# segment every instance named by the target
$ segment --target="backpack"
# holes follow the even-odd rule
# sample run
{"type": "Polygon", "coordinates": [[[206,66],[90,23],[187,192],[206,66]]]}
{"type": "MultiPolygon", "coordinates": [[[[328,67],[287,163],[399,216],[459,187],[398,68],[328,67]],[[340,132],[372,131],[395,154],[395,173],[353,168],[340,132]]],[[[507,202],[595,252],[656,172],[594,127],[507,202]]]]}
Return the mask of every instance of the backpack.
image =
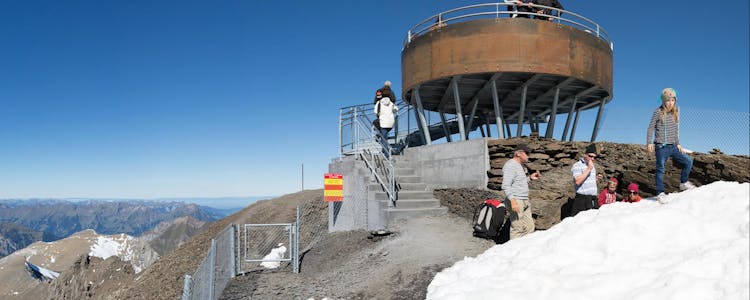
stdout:
{"type": "Polygon", "coordinates": [[[481,238],[494,239],[499,236],[501,230],[506,220],[507,210],[503,201],[496,199],[487,199],[479,206],[474,215],[473,236],[481,238]]]}

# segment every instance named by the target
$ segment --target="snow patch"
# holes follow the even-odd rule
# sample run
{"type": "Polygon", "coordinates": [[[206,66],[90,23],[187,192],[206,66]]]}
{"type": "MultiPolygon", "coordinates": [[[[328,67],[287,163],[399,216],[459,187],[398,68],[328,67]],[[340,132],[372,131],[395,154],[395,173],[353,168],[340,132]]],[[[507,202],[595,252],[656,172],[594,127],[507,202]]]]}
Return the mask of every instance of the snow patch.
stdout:
{"type": "Polygon", "coordinates": [[[694,189],[669,195],[670,203],[664,206],[650,200],[637,203],[616,203],[604,206],[598,210],[585,211],[550,228],[491,248],[474,258],[468,257],[437,274],[428,287],[427,299],[568,299],[749,299],[750,294],[750,183],[716,182],[694,189]]]}
{"type": "Polygon", "coordinates": [[[263,257],[263,262],[259,264],[266,268],[270,269],[274,269],[280,267],[280,260],[284,258],[284,254],[287,250],[283,243],[279,243],[277,247],[272,249],[269,254],[263,257]]]}

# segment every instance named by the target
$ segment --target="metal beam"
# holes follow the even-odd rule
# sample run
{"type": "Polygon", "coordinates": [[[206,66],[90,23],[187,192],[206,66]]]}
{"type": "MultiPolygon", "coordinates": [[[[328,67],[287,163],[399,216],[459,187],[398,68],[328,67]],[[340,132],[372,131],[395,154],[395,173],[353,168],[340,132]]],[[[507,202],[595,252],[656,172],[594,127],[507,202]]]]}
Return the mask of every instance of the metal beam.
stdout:
{"type": "Polygon", "coordinates": [[[506,136],[503,128],[502,107],[500,106],[499,99],[497,92],[496,82],[493,80],[491,83],[491,90],[493,102],[495,116],[496,120],[496,124],[498,133],[498,137],[504,140],[506,136]]]}
{"type": "Polygon", "coordinates": [[[453,89],[454,86],[457,86],[458,82],[459,79],[460,81],[461,76],[455,76],[453,77],[452,77],[450,82],[439,104],[438,105],[437,110],[440,111],[444,111],[445,106],[448,102],[449,97],[450,93],[453,89]]]}
{"type": "Polygon", "coordinates": [[[431,144],[431,139],[428,124],[427,126],[426,120],[424,115],[424,111],[419,93],[419,86],[418,86],[414,89],[413,93],[415,96],[416,101],[417,105],[417,114],[421,123],[423,129],[423,135],[427,146],[431,144]]]}
{"type": "Polygon", "coordinates": [[[464,126],[464,119],[461,110],[460,98],[459,95],[458,88],[457,84],[453,84],[453,93],[456,109],[456,115],[459,128],[459,132],[461,137],[461,141],[465,141],[466,139],[466,134],[464,126]]]}
{"type": "Polygon", "coordinates": [[[490,120],[490,116],[489,112],[485,111],[484,115],[484,119],[485,123],[484,124],[487,132],[487,136],[490,137],[492,137],[491,133],[490,120]]]}
{"type": "Polygon", "coordinates": [[[519,109],[518,120],[517,131],[517,135],[515,136],[520,137],[522,134],[522,126],[524,122],[524,113],[525,109],[528,86],[529,85],[524,85],[522,90],[522,94],[521,103],[519,109]]]}
{"type": "MultiPolygon", "coordinates": [[[[417,107],[414,107],[413,111],[417,128],[422,134],[419,135],[422,145],[426,145],[427,143],[423,133],[424,132],[424,128],[422,128],[422,124],[420,120],[418,109],[415,108],[417,107]]],[[[416,98],[414,93],[411,94],[412,99],[412,103],[414,103],[412,106],[416,106],[416,100],[413,100],[416,98]]]]}
{"type": "Polygon", "coordinates": [[[558,87],[555,92],[552,109],[550,116],[550,118],[547,124],[547,128],[545,136],[545,138],[552,138],[554,130],[555,122],[556,118],[558,101],[559,97],[560,88],[558,87]]]}
{"type": "Polygon", "coordinates": [[[509,139],[512,136],[511,131],[509,124],[510,123],[504,122],[505,124],[505,128],[507,131],[506,137],[507,136],[509,139]]]}
{"type": "Polygon", "coordinates": [[[467,130],[467,140],[468,138],[469,131],[471,131],[472,127],[476,112],[476,110],[478,103],[478,98],[475,98],[475,99],[472,106],[470,116],[468,121],[467,130]]]}
{"type": "Polygon", "coordinates": [[[571,131],[571,133],[569,141],[573,141],[575,133],[579,119],[580,115],[581,109],[577,109],[579,110],[576,110],[575,118],[571,131]]]}
{"type": "MultiPolygon", "coordinates": [[[[584,96],[593,91],[597,90],[599,87],[595,85],[591,87],[576,94],[572,96],[567,97],[565,101],[561,103],[560,102],[560,106],[564,106],[568,104],[574,98],[580,98],[584,96]]],[[[552,109],[547,109],[538,114],[543,115],[549,113],[552,109]]]]}
{"type": "Polygon", "coordinates": [[[607,98],[606,98],[602,100],[600,105],[598,111],[593,131],[592,136],[590,141],[595,143],[597,135],[601,119],[602,114],[607,98]]]}
{"type": "Polygon", "coordinates": [[[445,115],[446,114],[442,111],[439,112],[439,113],[441,120],[441,121],[445,136],[446,136],[446,141],[450,143],[451,141],[451,135],[448,129],[446,120],[445,115]]]}
{"type": "MultiPolygon", "coordinates": [[[[544,93],[535,98],[528,103],[529,106],[534,104],[537,102],[542,101],[540,100],[549,96],[554,92],[559,95],[559,89],[567,85],[571,82],[575,80],[574,78],[567,78],[555,86],[551,88],[544,93]]],[[[517,112],[508,117],[511,119],[517,116],[518,112],[517,112]]],[[[547,113],[541,113],[538,115],[542,115],[547,113]]]]}
{"type": "Polygon", "coordinates": [[[577,101],[577,97],[573,97],[572,99],[572,103],[569,111],[564,129],[562,136],[561,141],[565,141],[566,139],[571,120],[572,117],[576,107],[577,101]]]}

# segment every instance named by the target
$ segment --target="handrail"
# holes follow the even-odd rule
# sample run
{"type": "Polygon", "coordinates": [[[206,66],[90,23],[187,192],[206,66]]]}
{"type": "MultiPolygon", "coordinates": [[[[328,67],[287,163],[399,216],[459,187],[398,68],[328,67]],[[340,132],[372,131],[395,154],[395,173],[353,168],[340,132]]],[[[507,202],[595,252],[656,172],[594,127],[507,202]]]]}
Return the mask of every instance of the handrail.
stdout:
{"type": "Polygon", "coordinates": [[[414,38],[424,34],[436,28],[445,26],[449,23],[458,23],[459,20],[490,16],[493,18],[501,18],[501,16],[511,17],[511,15],[529,15],[546,17],[558,23],[563,23],[570,26],[581,29],[595,35],[598,38],[608,43],[611,49],[613,49],[613,43],[607,31],[595,22],[577,13],[552,7],[535,4],[529,4],[531,7],[550,10],[550,14],[545,14],[530,12],[525,12],[505,9],[501,10],[500,7],[513,7],[518,5],[512,3],[497,2],[499,3],[493,3],[477,4],[451,9],[429,17],[413,26],[407,33],[402,46],[406,47],[414,38]],[[444,15],[461,12],[466,12],[467,10],[490,7],[494,10],[474,12],[447,17],[444,15]],[[565,14],[576,18],[563,17],[565,14]]]}
{"type": "Polygon", "coordinates": [[[358,154],[368,167],[376,181],[382,187],[389,199],[389,206],[395,206],[397,198],[395,180],[395,170],[389,155],[383,153],[393,153],[389,143],[381,143],[377,141],[375,128],[372,124],[374,113],[372,108],[373,104],[359,104],[340,108],[339,133],[340,143],[339,150],[341,157],[345,154],[358,154]],[[344,128],[349,128],[348,135],[351,141],[344,142],[344,128]],[[350,148],[352,151],[345,151],[350,148]]]}

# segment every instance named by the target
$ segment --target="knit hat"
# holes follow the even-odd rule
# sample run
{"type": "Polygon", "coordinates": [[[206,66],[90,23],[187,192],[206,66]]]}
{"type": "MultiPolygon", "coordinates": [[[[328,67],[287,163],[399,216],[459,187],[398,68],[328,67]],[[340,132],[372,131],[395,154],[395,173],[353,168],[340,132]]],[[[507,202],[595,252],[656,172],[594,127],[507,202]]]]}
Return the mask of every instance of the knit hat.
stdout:
{"type": "Polygon", "coordinates": [[[384,86],[386,86],[390,87],[391,86],[391,82],[388,80],[384,82],[384,86]]]}
{"type": "Polygon", "coordinates": [[[633,182],[628,185],[628,191],[635,192],[639,192],[639,188],[638,184],[633,182]]]}
{"type": "Polygon", "coordinates": [[[616,184],[618,184],[619,183],[617,179],[618,178],[612,177],[608,180],[614,182],[616,184]]]}
{"type": "Polygon", "coordinates": [[[664,101],[665,101],[670,98],[673,97],[676,99],[677,95],[676,96],[676,91],[672,88],[666,88],[662,90],[661,95],[661,100],[664,101]]]}
{"type": "Polygon", "coordinates": [[[595,144],[593,143],[586,148],[585,153],[588,154],[590,153],[597,154],[597,149],[595,144]]]}

